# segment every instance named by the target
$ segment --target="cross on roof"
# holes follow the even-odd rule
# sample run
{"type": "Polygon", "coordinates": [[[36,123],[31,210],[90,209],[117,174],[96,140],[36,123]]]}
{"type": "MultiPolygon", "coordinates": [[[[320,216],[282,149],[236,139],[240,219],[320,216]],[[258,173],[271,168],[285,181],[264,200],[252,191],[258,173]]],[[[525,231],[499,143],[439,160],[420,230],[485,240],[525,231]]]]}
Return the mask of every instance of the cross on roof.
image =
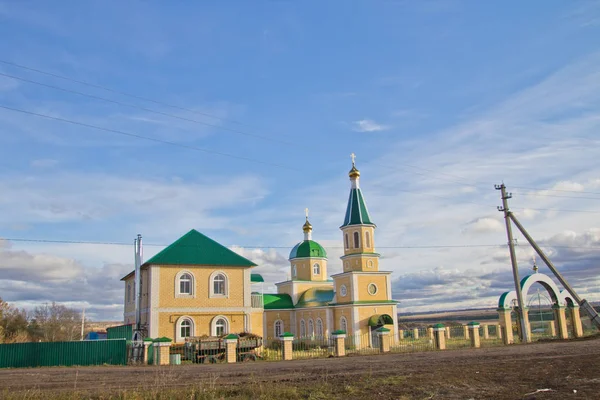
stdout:
{"type": "Polygon", "coordinates": [[[308,220],[308,217],[309,209],[307,208],[305,208],[305,215],[308,220]]]}
{"type": "Polygon", "coordinates": [[[354,153],[351,153],[352,164],[354,167],[355,163],[355,159],[356,157],[354,153]]]}

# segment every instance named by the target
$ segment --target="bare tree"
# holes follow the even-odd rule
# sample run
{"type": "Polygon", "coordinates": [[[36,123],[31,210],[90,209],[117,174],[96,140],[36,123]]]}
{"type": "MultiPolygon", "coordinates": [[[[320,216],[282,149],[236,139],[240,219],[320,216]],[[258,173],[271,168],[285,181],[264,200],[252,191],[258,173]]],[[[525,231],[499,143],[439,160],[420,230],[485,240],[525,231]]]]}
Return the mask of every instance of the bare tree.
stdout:
{"type": "Polygon", "coordinates": [[[28,329],[28,323],[25,311],[24,310],[20,310],[12,306],[0,298],[0,343],[24,342],[29,340],[28,329]]]}
{"type": "Polygon", "coordinates": [[[79,338],[81,323],[81,316],[79,312],[75,310],[54,302],[50,305],[46,304],[35,308],[33,312],[33,316],[30,322],[30,332],[34,337],[47,342],[64,341],[71,341],[79,338]]]}

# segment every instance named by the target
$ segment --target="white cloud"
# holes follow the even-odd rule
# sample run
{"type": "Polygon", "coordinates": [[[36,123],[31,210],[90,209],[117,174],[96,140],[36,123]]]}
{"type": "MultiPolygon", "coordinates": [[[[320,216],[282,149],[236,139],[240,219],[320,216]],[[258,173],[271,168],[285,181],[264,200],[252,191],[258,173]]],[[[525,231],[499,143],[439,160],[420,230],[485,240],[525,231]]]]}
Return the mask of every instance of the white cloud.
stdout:
{"type": "Polygon", "coordinates": [[[372,120],[366,119],[361,120],[353,122],[354,126],[354,130],[360,132],[372,132],[381,131],[389,129],[389,126],[379,124],[372,120]]]}
{"type": "Polygon", "coordinates": [[[473,220],[467,223],[464,232],[469,233],[480,233],[499,232],[503,230],[503,224],[500,220],[496,218],[486,217],[481,217],[473,220]]]}

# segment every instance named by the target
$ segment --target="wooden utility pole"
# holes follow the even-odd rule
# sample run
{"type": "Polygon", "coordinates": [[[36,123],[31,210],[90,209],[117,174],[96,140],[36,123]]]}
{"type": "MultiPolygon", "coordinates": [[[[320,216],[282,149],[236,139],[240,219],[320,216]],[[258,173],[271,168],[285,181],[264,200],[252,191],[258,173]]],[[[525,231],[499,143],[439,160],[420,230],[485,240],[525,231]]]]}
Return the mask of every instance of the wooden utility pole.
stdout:
{"type": "MultiPolygon", "coordinates": [[[[511,213],[508,206],[508,201],[512,196],[511,194],[506,192],[506,188],[503,182],[501,185],[495,185],[495,189],[501,191],[502,206],[498,206],[498,210],[504,213],[511,262],[515,287],[519,310],[518,316],[520,320],[521,330],[520,328],[522,342],[526,343],[530,341],[528,329],[525,324],[525,317],[524,313],[526,312],[525,305],[520,284],[520,280],[518,271],[518,267],[514,245],[514,241],[512,233],[511,222],[511,213]]],[[[508,329],[512,327],[507,327],[508,329]]]]}

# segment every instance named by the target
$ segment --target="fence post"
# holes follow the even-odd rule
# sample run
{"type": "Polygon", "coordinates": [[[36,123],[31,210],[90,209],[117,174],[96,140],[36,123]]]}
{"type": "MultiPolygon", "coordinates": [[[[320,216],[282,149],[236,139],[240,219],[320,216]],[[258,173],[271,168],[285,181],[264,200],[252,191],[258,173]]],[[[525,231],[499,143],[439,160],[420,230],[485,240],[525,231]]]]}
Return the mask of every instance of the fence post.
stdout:
{"type": "Polygon", "coordinates": [[[548,324],[549,326],[550,336],[555,337],[556,335],[556,326],[554,321],[549,321],[548,324]]]}
{"type": "Polygon", "coordinates": [[[419,338],[419,330],[418,328],[414,328],[413,333],[413,339],[418,340],[419,338]]]}
{"type": "Polygon", "coordinates": [[[446,348],[446,344],[445,337],[446,329],[444,325],[442,324],[436,324],[433,326],[434,336],[435,348],[439,350],[445,350],[446,348]]]}
{"type": "Polygon", "coordinates": [[[489,339],[489,326],[486,324],[485,324],[482,326],[483,330],[483,339],[489,339]]]}
{"type": "Polygon", "coordinates": [[[479,348],[480,346],[480,341],[479,328],[480,324],[477,322],[471,322],[467,324],[467,326],[470,332],[471,346],[475,348],[479,348]]]}
{"type": "Polygon", "coordinates": [[[501,339],[503,338],[502,333],[502,325],[498,324],[496,326],[496,333],[497,339],[501,339]]]}
{"type": "Polygon", "coordinates": [[[398,332],[398,334],[399,340],[403,340],[404,338],[404,331],[403,329],[399,329],[398,332]]]}
{"type": "Polygon", "coordinates": [[[153,351],[152,345],[153,340],[151,338],[147,338],[145,339],[144,340],[144,364],[147,365],[149,364],[149,352],[152,351],[153,351]]]}
{"type": "Polygon", "coordinates": [[[568,307],[570,313],[572,325],[572,333],[574,338],[579,338],[583,336],[583,329],[580,315],[579,306],[575,305],[568,307]]]}
{"type": "Polygon", "coordinates": [[[469,327],[467,325],[463,325],[464,335],[464,339],[468,339],[470,338],[469,333],[469,327]]]}
{"type": "Polygon", "coordinates": [[[238,336],[234,334],[228,334],[224,339],[226,350],[226,363],[235,363],[237,360],[237,352],[238,336]]]}
{"type": "Polygon", "coordinates": [[[280,339],[283,343],[283,348],[282,352],[283,360],[287,361],[293,359],[293,343],[294,335],[288,332],[284,332],[280,337],[280,339]]]}
{"type": "Polygon", "coordinates": [[[345,355],[345,344],[346,332],[342,330],[337,330],[332,333],[332,337],[334,341],[335,347],[335,356],[338,357],[344,357],[345,355]]]}
{"type": "Polygon", "coordinates": [[[377,334],[379,337],[380,352],[382,353],[386,353],[390,351],[390,330],[384,327],[380,327],[382,328],[377,329],[377,334]]]}
{"type": "Polygon", "coordinates": [[[169,351],[171,344],[172,340],[165,337],[154,339],[153,343],[154,349],[154,363],[157,365],[169,365],[170,361],[169,356],[169,351]]]}
{"type": "Polygon", "coordinates": [[[554,305],[553,307],[555,315],[555,320],[557,320],[559,335],[560,339],[568,339],[568,333],[566,319],[565,307],[563,306],[554,305]]]}
{"type": "Polygon", "coordinates": [[[428,327],[430,328],[427,328],[427,331],[428,337],[431,341],[432,340],[434,339],[434,332],[432,327],[428,327]]]}
{"type": "Polygon", "coordinates": [[[447,340],[448,339],[452,338],[451,337],[451,326],[450,328],[449,326],[445,328],[446,332],[445,332],[447,340]]]}
{"type": "Polygon", "coordinates": [[[513,344],[514,341],[513,336],[511,312],[511,309],[498,309],[499,316],[501,324],[501,331],[500,335],[502,335],[504,344],[508,345],[509,344],[513,344]],[[502,333],[502,329],[504,330],[502,333]]]}

